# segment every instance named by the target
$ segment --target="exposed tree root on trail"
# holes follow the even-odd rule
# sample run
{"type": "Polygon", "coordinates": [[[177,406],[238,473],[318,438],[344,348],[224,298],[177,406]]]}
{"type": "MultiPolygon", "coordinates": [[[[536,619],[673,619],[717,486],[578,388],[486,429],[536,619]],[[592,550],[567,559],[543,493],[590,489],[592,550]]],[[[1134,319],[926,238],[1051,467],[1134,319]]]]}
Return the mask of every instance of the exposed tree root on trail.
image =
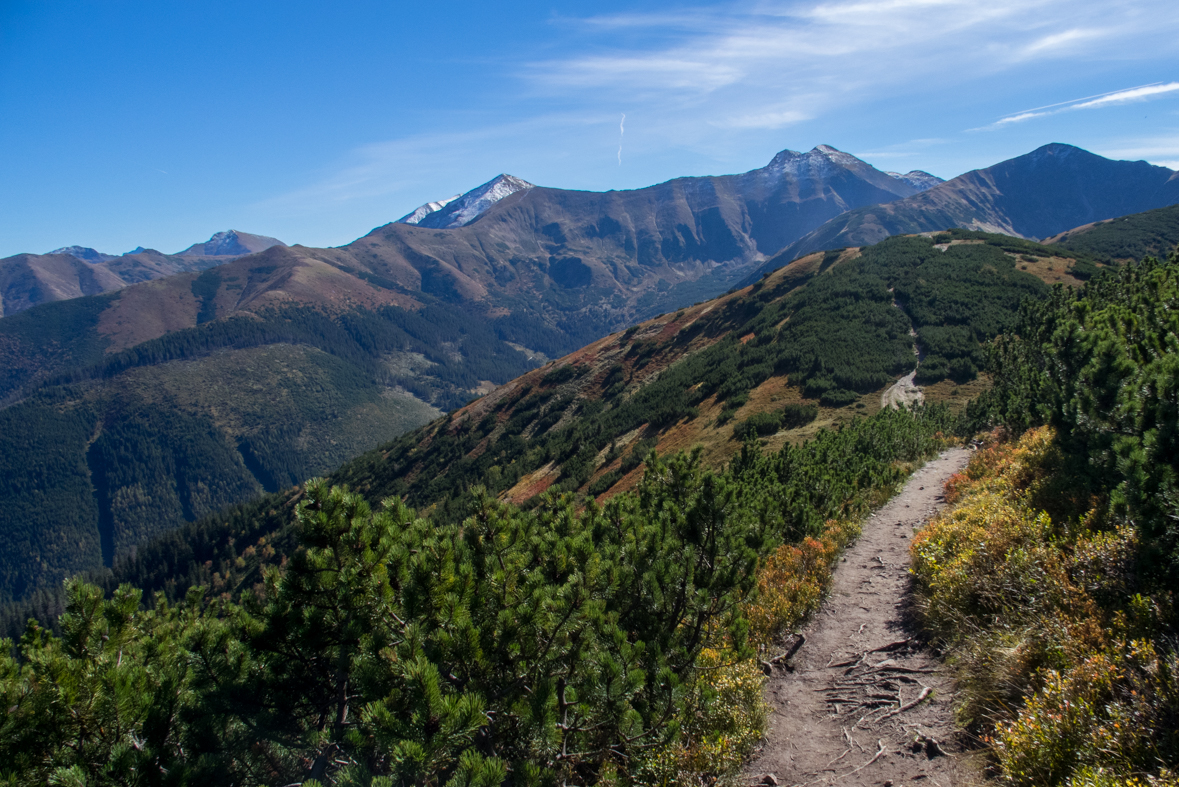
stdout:
{"type": "Polygon", "coordinates": [[[879,787],[971,785],[979,780],[976,758],[966,754],[953,714],[953,681],[917,639],[911,615],[908,547],[914,531],[944,504],[942,492],[946,479],[965,466],[970,451],[952,448],[917,471],[899,494],[865,521],[861,538],[846,552],[833,577],[831,594],[814,620],[788,643],[784,653],[762,663],[771,676],[765,691],[773,710],[765,743],[745,772],[749,784],[812,785],[874,785],[879,787]]]}

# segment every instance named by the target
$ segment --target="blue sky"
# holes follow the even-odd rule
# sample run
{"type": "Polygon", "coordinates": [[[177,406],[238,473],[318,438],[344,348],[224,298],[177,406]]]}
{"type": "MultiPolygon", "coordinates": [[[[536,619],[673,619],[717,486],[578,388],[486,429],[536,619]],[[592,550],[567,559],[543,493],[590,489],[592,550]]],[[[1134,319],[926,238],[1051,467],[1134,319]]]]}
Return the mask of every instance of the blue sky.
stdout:
{"type": "Polygon", "coordinates": [[[1068,142],[1112,158],[1140,159],[1179,169],[1179,2],[1138,0],[1114,4],[1074,0],[817,0],[686,5],[657,2],[542,3],[220,2],[2,0],[0,18],[0,256],[78,244],[117,254],[140,244],[171,253],[229,227],[314,246],[343,244],[425,202],[470,189],[504,171],[545,186],[599,190],[641,187],[682,175],[725,174],[763,166],[780,149],[830,144],[889,170],[923,169],[947,178],[1027,152],[1047,142],[1068,142]]]}

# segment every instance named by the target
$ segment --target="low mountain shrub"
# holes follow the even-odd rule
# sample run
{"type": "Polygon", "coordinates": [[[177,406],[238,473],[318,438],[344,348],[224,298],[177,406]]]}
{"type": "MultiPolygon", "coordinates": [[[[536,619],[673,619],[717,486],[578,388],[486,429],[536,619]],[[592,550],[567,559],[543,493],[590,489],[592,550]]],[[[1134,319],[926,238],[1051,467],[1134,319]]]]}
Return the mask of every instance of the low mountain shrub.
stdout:
{"type": "Polygon", "coordinates": [[[132,772],[139,783],[200,784],[502,784],[713,784],[732,779],[760,736],[765,713],[754,647],[780,635],[816,604],[834,556],[870,503],[894,488],[913,463],[944,446],[949,413],[934,407],[907,412],[889,410],[768,455],[749,443],[723,473],[704,470],[699,451],[665,460],[652,454],[641,484],[601,505],[549,492],[526,511],[477,488],[460,500],[462,519],[423,519],[393,496],[375,510],[359,495],[321,480],[309,481],[296,504],[295,543],[285,557],[262,567],[260,581],[237,600],[226,576],[247,562],[220,564],[211,579],[217,597],[205,602],[203,587],[172,605],[160,593],[152,610],[141,609],[139,592],[126,586],[105,602],[100,587],[72,583],[60,639],[33,625],[18,646],[0,645],[0,783],[12,785],[106,783],[132,772]]]}
{"type": "MultiPolygon", "coordinates": [[[[944,644],[960,675],[962,719],[990,741],[1005,782],[1022,785],[1173,783],[1169,770],[1179,764],[1179,664],[1173,643],[1175,617],[1171,589],[1151,585],[1140,572],[1143,555],[1137,529],[1102,518],[1099,499],[1087,513],[1054,519],[1040,504],[1051,504],[1068,464],[1050,427],[1029,430],[1018,441],[996,442],[976,453],[967,469],[947,484],[947,497],[954,505],[918,534],[912,545],[913,565],[928,629],[944,644]]],[[[1068,499],[1055,509],[1065,512],[1076,510],[1068,499]]]]}

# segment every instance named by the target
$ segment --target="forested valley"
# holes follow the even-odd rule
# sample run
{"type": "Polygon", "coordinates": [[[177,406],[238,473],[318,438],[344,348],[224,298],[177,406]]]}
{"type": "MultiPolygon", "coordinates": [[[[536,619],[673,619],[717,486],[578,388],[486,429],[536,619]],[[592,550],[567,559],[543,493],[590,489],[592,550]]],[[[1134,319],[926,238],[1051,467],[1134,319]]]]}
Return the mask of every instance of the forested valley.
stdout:
{"type": "Polygon", "coordinates": [[[557,354],[575,345],[524,313],[497,321],[498,333],[488,332],[485,319],[439,301],[413,311],[394,306],[332,315],[308,306],[294,305],[202,324],[108,354],[92,332],[106,297],[51,303],[4,319],[0,326],[0,353],[8,362],[0,376],[0,389],[11,401],[0,412],[0,490],[4,527],[0,529],[0,600],[20,600],[78,571],[101,568],[183,522],[198,520],[236,502],[289,487],[339,466],[342,462],[468,401],[479,386],[507,382],[537,365],[512,345],[519,343],[557,354]],[[57,350],[39,355],[26,350],[34,345],[57,350]]]}

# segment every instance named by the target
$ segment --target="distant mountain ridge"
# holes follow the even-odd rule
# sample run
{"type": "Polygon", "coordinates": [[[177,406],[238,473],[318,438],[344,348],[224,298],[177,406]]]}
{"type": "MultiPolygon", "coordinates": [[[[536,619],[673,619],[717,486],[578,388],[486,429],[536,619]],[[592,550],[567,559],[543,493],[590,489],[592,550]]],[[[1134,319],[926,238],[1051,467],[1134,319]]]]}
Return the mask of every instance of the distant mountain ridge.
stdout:
{"type": "Polygon", "coordinates": [[[886,173],[891,176],[903,180],[921,191],[923,191],[945,182],[945,180],[926,172],[919,170],[914,170],[903,174],[890,171],[886,173]]]}
{"type": "Polygon", "coordinates": [[[75,246],[64,247],[45,254],[19,254],[0,260],[0,317],[17,313],[37,304],[111,292],[138,283],[189,271],[199,271],[275,246],[287,246],[281,240],[265,236],[229,230],[216,233],[207,242],[194,244],[178,254],[170,255],[140,246],[122,255],[105,254],[89,247],[75,246]]]}
{"type": "Polygon", "coordinates": [[[56,249],[47,253],[49,255],[56,255],[61,254],[71,256],[84,262],[93,263],[100,263],[117,258],[118,255],[112,255],[99,252],[92,248],[75,245],[56,249]]]}
{"type": "Polygon", "coordinates": [[[891,235],[936,231],[956,227],[1006,234],[1031,239],[1046,238],[1082,225],[1179,203],[1179,173],[1141,161],[1134,162],[1110,160],[1073,146],[1053,142],[1032,152],[983,169],[971,171],[902,200],[850,210],[799,239],[775,256],[776,267],[814,251],[871,244],[891,235]]]}
{"type": "Polygon", "coordinates": [[[821,145],[808,152],[782,151],[765,167],[735,175],[680,178],[646,188],[622,191],[589,192],[547,188],[505,174],[455,199],[430,203],[344,247],[370,273],[398,283],[410,293],[420,291],[456,302],[465,300],[540,311],[545,321],[561,320],[592,324],[596,334],[683,303],[710,297],[730,287],[749,267],[829,219],[853,207],[890,201],[917,193],[921,188],[829,146],[821,145]]]}

